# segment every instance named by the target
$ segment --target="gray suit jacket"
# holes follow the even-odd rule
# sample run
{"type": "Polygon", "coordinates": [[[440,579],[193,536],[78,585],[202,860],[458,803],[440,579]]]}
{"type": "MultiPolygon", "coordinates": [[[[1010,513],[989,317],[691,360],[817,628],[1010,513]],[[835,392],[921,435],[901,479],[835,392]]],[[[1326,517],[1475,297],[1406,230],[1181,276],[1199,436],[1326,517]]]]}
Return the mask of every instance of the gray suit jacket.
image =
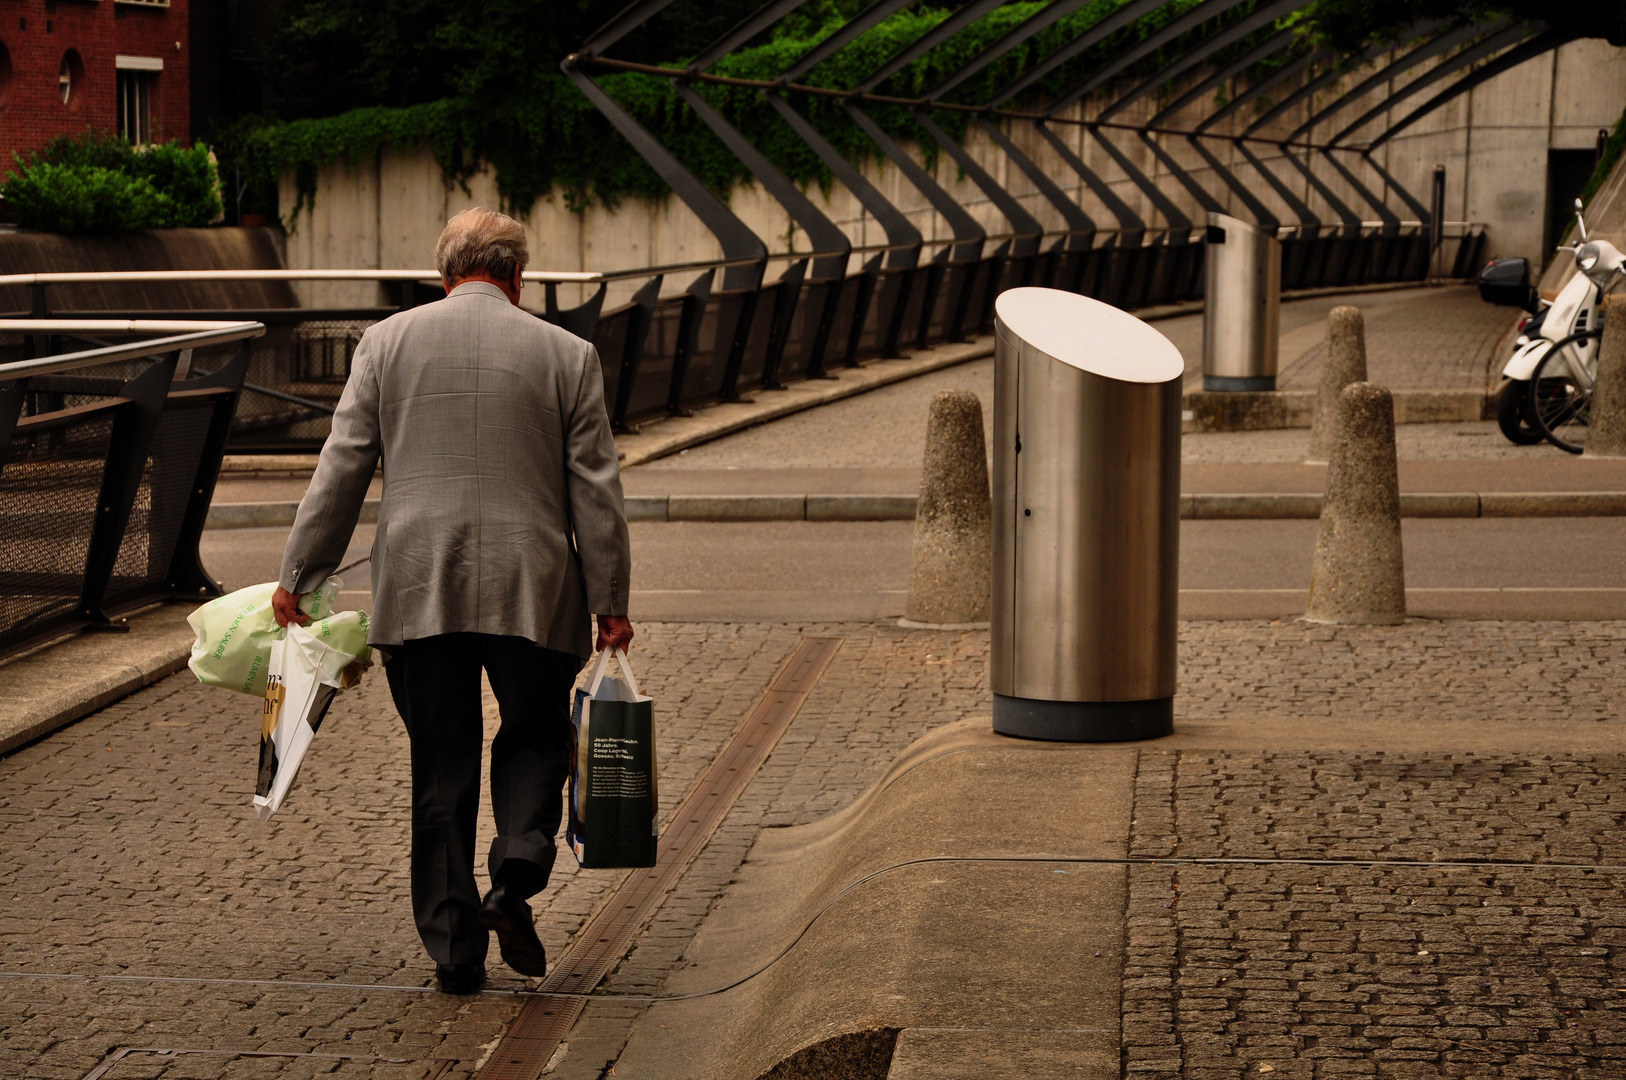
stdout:
{"type": "Polygon", "coordinates": [[[589,613],[626,615],[630,572],[630,549],[617,456],[605,407],[600,363],[592,345],[511,305],[499,288],[474,281],[457,287],[446,299],[392,316],[368,329],[358,345],[334,421],[285,549],[280,584],[293,593],[308,592],[331,574],[343,558],[381,454],[385,482],[372,560],[372,644],[385,646],[455,631],[513,635],[583,657],[591,654],[589,613]]]}

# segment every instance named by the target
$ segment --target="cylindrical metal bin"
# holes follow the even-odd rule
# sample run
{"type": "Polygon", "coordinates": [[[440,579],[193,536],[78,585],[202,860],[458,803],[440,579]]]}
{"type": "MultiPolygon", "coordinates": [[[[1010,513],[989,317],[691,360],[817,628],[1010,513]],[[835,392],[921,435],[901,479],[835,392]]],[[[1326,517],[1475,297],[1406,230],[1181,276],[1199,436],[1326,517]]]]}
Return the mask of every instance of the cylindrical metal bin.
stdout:
{"type": "Polygon", "coordinates": [[[1176,669],[1182,357],[1174,345],[1149,325],[1114,307],[1076,294],[1041,288],[1018,288],[1001,293],[996,303],[993,582],[991,665],[995,731],[1015,736],[1072,741],[1113,741],[1170,733],[1176,669]]]}
{"type": "Polygon", "coordinates": [[[1281,245],[1272,232],[1227,215],[1211,212],[1208,217],[1205,280],[1203,383],[1205,391],[1274,391],[1278,361],[1281,261],[1281,245]]]}

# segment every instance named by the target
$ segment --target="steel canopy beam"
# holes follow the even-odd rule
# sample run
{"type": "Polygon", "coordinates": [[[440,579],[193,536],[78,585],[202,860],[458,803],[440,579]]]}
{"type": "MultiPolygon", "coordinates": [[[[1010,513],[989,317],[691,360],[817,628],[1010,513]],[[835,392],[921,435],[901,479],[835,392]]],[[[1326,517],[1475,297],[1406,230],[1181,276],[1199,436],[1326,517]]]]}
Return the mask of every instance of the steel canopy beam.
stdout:
{"type": "Polygon", "coordinates": [[[974,0],[961,8],[909,45],[900,50],[858,84],[857,89],[864,92],[873,89],[895,73],[997,7],[1007,0],[974,0]]]}
{"type": "Polygon", "coordinates": [[[1260,61],[1292,45],[1296,38],[1296,33],[1290,29],[1279,32],[1236,61],[1220,69],[1161,109],[1147,121],[1148,126],[1156,126],[1198,98],[1245,71],[1260,61]]]}
{"type": "Polygon", "coordinates": [[[1239,139],[1232,142],[1245,157],[1256,171],[1299,218],[1301,226],[1316,231],[1311,233],[1313,237],[1322,225],[1320,218],[1255,155],[1248,149],[1245,143],[1239,139]]]}
{"type": "Polygon", "coordinates": [[[805,53],[780,74],[778,81],[782,84],[793,81],[809,71],[870,29],[909,4],[914,0],[878,0],[873,4],[805,53]]]}
{"type": "Polygon", "coordinates": [[[836,277],[844,273],[852,245],[845,233],[809,200],[805,194],[736,129],[690,87],[680,83],[673,86],[676,91],[786,210],[808,235],[815,251],[840,251],[838,255],[823,255],[814,261],[814,278],[836,277]]]}
{"type": "MultiPolygon", "coordinates": [[[[1481,28],[1471,23],[1446,30],[1383,66],[1348,90],[1336,96],[1319,110],[1312,110],[1310,117],[1295,129],[1295,133],[1307,132],[1324,118],[1333,114],[1371,89],[1395,78],[1412,67],[1476,37],[1483,32],[1481,28]]],[[[1370,49],[1368,59],[1375,59],[1382,52],[1372,53],[1370,49]]],[[[1334,74],[1331,70],[1322,75],[1334,74]]],[[[1341,71],[1334,77],[1341,77],[1341,71]]]]}
{"type": "Polygon", "coordinates": [[[1224,207],[1204,188],[1147,132],[1139,132],[1139,137],[1148,147],[1164,166],[1186,189],[1206,212],[1224,212],[1224,207]]]}
{"type": "Polygon", "coordinates": [[[1081,83],[1065,93],[1045,110],[1046,116],[1052,116],[1083,98],[1131,64],[1171,42],[1208,19],[1214,18],[1238,6],[1247,0],[1205,0],[1133,47],[1121,53],[1094,72],[1081,83]]]}
{"type": "Polygon", "coordinates": [[[1328,141],[1328,146],[1334,146],[1380,114],[1392,110],[1395,104],[1419,92],[1462,69],[1489,57],[1531,36],[1536,30],[1526,24],[1516,24],[1491,35],[1437,65],[1400,89],[1347,125],[1328,141]]]}
{"type": "Polygon", "coordinates": [[[975,261],[981,257],[986,232],[956,200],[940,187],[932,177],[861,109],[851,101],[843,101],[844,109],[949,224],[955,239],[953,258],[957,261],[975,261]]]}
{"type": "Polygon", "coordinates": [[[1160,7],[1167,0],[1131,0],[1123,6],[1098,22],[1067,44],[1056,48],[1032,68],[996,94],[987,104],[994,107],[1002,105],[1070,60],[1110,35],[1160,7]]]}
{"type": "Polygon", "coordinates": [[[1404,129],[1445,104],[1482,83],[1535,57],[1559,47],[1581,36],[1576,31],[1547,29],[1523,44],[1515,47],[1454,83],[1389,128],[1366,147],[1368,153],[1385,143],[1404,129]]]}
{"type": "Polygon", "coordinates": [[[1018,257],[1037,253],[1044,233],[1043,226],[963,148],[926,115],[923,110],[917,109],[914,113],[915,118],[931,136],[955,161],[960,168],[987,196],[1007,219],[1015,236],[1012,250],[1018,257]]]}
{"type": "Polygon", "coordinates": [[[1170,231],[1191,230],[1192,222],[1138,167],[1134,165],[1122,151],[1097,129],[1085,128],[1107,152],[1125,173],[1132,183],[1143,192],[1167,221],[1170,231]]]}
{"type": "Polygon", "coordinates": [[[1056,184],[1053,178],[1016,145],[1000,127],[986,118],[978,118],[979,125],[1018,167],[1064,218],[1070,228],[1066,246],[1070,250],[1087,249],[1092,246],[1096,225],[1092,218],[1056,184]]]}
{"type": "Polygon", "coordinates": [[[1147,78],[1097,114],[1096,120],[1104,120],[1109,118],[1161,85],[1170,81],[1204,61],[1213,54],[1286,15],[1302,5],[1302,0],[1278,0],[1273,4],[1263,6],[1185,52],[1175,61],[1147,78]]]}
{"type": "Polygon", "coordinates": [[[693,73],[703,72],[713,66],[724,57],[804,4],[808,0],[771,0],[697,55],[688,66],[688,70],[693,73]]]}
{"type": "Polygon", "coordinates": [[[888,267],[912,268],[917,265],[923,237],[919,231],[896,206],[888,200],[833,146],[798,112],[778,94],[768,94],[767,100],[840,181],[850,190],[864,208],[877,219],[893,248],[886,260],[888,267]]]}
{"type": "Polygon", "coordinates": [[[1146,225],[1143,219],[1116,194],[1074,151],[1042,122],[1035,122],[1036,128],[1058,154],[1084,181],[1118,221],[1120,234],[1119,246],[1139,246],[1139,238],[1146,232],[1146,225]],[[1131,245],[1123,243],[1130,235],[1136,238],[1135,244],[1131,245]]]}
{"type": "Polygon", "coordinates": [[[749,258],[760,261],[725,269],[724,287],[730,289],[755,289],[761,284],[768,252],[765,244],[658,141],[585,73],[575,69],[572,55],[560,65],[567,75],[629,142],[718,239],[726,259],[749,258]]]}
{"type": "Polygon", "coordinates": [[[1089,0],[1052,0],[1054,1],[1005,34],[924,94],[926,100],[935,101],[988,65],[1083,5],[1089,0]]]}
{"type": "Polygon", "coordinates": [[[1245,105],[1285,81],[1295,76],[1317,60],[1331,62],[1331,54],[1324,52],[1311,52],[1299,56],[1280,69],[1258,82],[1230,101],[1194,127],[1192,134],[1201,135],[1206,129],[1238,111],[1245,105]]]}
{"type": "Polygon", "coordinates": [[[1280,221],[1235,174],[1212,154],[1197,137],[1188,135],[1187,139],[1193,147],[1206,161],[1227,186],[1243,203],[1254,216],[1256,225],[1273,232],[1280,228],[1280,221]]]}
{"type": "Polygon", "coordinates": [[[1383,223],[1382,234],[1386,236],[1398,235],[1400,224],[1399,217],[1350,170],[1335,158],[1330,150],[1323,149],[1321,153],[1328,162],[1375,212],[1383,223]]]}

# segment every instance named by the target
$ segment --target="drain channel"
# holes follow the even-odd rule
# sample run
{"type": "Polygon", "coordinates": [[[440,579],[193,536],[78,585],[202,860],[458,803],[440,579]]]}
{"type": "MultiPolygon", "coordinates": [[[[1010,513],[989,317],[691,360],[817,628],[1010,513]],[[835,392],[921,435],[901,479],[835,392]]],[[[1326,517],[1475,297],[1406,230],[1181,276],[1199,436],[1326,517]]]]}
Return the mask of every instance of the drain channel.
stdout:
{"type": "Polygon", "coordinates": [[[585,1006],[585,997],[625,954],[629,946],[700,851],[783,734],[843,642],[841,638],[804,638],[734,735],[675,812],[660,837],[656,866],[632,871],[578,934],[572,946],[553,966],[478,1075],[477,1080],[535,1080],[547,1066],[585,1006]]]}

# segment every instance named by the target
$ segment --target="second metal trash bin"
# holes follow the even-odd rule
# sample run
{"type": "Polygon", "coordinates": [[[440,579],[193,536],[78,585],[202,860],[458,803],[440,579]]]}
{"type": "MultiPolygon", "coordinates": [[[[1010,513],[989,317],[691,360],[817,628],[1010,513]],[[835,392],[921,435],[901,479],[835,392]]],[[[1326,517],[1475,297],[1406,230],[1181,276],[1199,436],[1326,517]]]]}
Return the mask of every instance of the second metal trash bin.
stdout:
{"type": "Polygon", "coordinates": [[[1052,289],[1020,288],[1003,292],[996,301],[993,580],[991,667],[994,730],[1015,736],[1072,741],[1111,741],[1159,736],[1171,732],[1176,669],[1182,356],[1169,340],[1140,319],[1093,299],[1052,289]]]}
{"type": "Polygon", "coordinates": [[[1235,392],[1276,390],[1280,311],[1281,243],[1272,232],[1228,215],[1209,212],[1207,233],[1203,351],[1203,386],[1206,391],[1235,392]]]}

